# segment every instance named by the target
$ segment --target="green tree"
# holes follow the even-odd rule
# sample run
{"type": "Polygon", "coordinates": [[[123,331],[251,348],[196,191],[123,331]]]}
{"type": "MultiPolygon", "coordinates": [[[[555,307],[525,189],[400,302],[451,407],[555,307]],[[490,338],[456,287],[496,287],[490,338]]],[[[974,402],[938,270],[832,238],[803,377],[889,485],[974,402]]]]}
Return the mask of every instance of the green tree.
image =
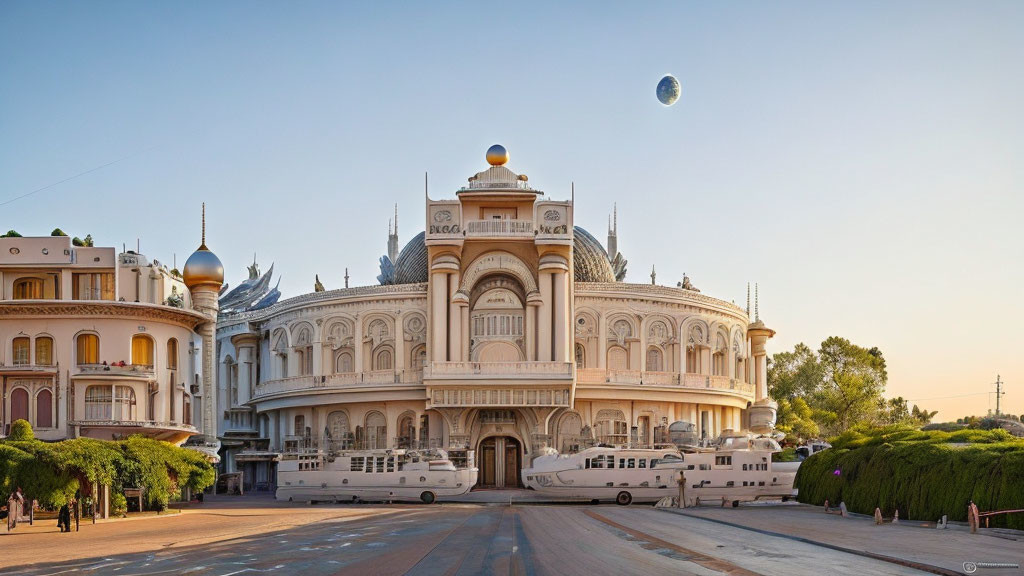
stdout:
{"type": "Polygon", "coordinates": [[[928,411],[920,408],[915,404],[911,411],[912,418],[918,423],[922,425],[930,424],[932,420],[939,411],[928,411]]]}
{"type": "Polygon", "coordinates": [[[11,429],[8,439],[11,441],[29,441],[34,440],[34,432],[29,422],[23,419],[19,419],[12,422],[11,429]]]}
{"type": "Polygon", "coordinates": [[[55,228],[51,233],[51,236],[59,236],[64,237],[68,236],[63,230],[59,228],[55,228]]]}
{"type": "Polygon", "coordinates": [[[22,235],[16,231],[12,229],[6,233],[2,235],[0,235],[0,238],[17,237],[22,237],[22,235]]]}
{"type": "Polygon", "coordinates": [[[877,409],[878,401],[885,387],[887,375],[884,357],[878,348],[867,349],[854,345],[848,340],[838,337],[830,337],[823,342],[818,355],[823,377],[821,388],[813,396],[813,403],[822,411],[834,415],[834,421],[826,431],[832,433],[840,433],[858,423],[869,422],[877,409]]]}
{"type": "Polygon", "coordinates": [[[806,396],[817,390],[822,378],[821,369],[817,356],[814,351],[804,344],[799,342],[792,352],[783,352],[775,354],[769,361],[768,374],[769,393],[774,400],[779,401],[799,396],[806,396]]]}
{"type": "Polygon", "coordinates": [[[814,421],[812,409],[802,397],[796,397],[791,400],[783,399],[778,401],[777,429],[798,442],[818,437],[821,433],[818,424],[814,421]]]}

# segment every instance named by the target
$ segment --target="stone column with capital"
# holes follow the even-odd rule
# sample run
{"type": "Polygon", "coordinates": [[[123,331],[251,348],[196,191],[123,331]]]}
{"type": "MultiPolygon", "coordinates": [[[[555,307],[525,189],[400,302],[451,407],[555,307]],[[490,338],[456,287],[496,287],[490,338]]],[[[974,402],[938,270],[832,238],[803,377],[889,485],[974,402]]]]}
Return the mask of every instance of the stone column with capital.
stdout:
{"type": "Polygon", "coordinates": [[[758,320],[748,326],[748,334],[751,344],[753,382],[755,386],[755,400],[760,401],[768,398],[767,381],[767,368],[766,363],[767,359],[766,344],[769,339],[774,336],[775,331],[767,328],[762,321],[758,320]]]}

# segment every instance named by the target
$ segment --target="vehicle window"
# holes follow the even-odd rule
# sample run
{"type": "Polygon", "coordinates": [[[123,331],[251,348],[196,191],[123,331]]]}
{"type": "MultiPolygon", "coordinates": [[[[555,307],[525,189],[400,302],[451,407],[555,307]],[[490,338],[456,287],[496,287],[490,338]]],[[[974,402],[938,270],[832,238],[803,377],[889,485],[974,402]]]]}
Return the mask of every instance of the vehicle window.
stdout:
{"type": "Polygon", "coordinates": [[[638,464],[638,468],[646,468],[647,460],[645,459],[639,459],[638,464]]]}
{"type": "Polygon", "coordinates": [[[635,468],[635,458],[629,458],[627,461],[627,468],[631,468],[629,469],[635,468]]]}

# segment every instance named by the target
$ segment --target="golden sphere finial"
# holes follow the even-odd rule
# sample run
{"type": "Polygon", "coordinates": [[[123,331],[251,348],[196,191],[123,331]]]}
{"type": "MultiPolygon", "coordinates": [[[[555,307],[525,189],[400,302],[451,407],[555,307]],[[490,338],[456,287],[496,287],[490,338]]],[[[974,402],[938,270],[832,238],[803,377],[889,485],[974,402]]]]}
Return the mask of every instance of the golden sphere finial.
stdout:
{"type": "Polygon", "coordinates": [[[499,144],[495,144],[488,149],[486,154],[486,158],[489,164],[493,166],[500,166],[506,164],[509,159],[509,155],[505,147],[499,144]]]}

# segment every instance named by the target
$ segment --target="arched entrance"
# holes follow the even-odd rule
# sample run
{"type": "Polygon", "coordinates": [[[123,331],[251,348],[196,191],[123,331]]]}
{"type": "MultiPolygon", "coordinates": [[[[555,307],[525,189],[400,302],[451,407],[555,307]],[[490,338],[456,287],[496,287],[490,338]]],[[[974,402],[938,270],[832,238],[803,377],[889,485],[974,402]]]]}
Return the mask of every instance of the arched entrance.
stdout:
{"type": "Polygon", "coordinates": [[[492,436],[481,440],[478,451],[479,473],[478,486],[488,488],[517,488],[521,486],[520,475],[522,464],[522,459],[520,442],[516,438],[508,436],[492,436]]]}

